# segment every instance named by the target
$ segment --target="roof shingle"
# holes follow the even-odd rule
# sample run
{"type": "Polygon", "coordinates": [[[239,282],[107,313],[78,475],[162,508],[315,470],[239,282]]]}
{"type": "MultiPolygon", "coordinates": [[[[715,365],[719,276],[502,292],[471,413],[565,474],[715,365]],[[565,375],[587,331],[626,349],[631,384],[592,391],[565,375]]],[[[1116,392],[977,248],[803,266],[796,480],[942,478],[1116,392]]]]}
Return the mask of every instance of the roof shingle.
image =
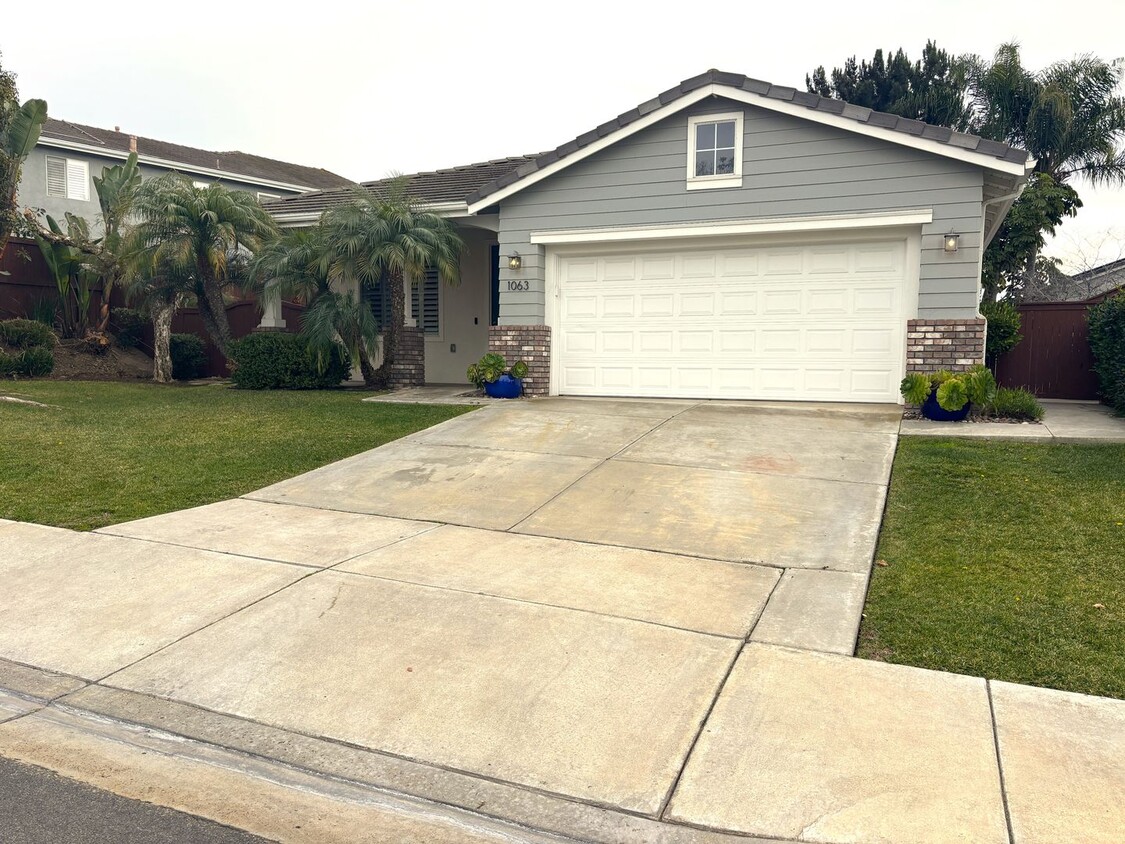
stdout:
{"type": "MultiPolygon", "coordinates": [[[[353,185],[351,181],[327,170],[284,162],[238,151],[218,152],[189,147],[149,138],[136,136],[137,153],[188,166],[224,171],[259,179],[288,184],[304,188],[321,189],[337,188],[353,185]]],[[[118,153],[128,153],[133,136],[123,132],[92,127],[49,117],[41,133],[42,138],[64,140],[101,148],[118,153]]]]}

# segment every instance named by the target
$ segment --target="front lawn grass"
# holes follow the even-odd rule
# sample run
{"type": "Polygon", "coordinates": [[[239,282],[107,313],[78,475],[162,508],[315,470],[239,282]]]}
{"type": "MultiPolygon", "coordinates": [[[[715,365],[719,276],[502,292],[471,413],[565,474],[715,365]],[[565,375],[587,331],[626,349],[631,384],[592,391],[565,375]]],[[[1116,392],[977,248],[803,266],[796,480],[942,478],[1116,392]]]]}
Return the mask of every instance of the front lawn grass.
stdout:
{"type": "Polygon", "coordinates": [[[166,386],[101,382],[0,382],[0,394],[32,400],[52,406],[44,408],[0,401],[0,517],[77,529],[89,529],[235,497],[263,486],[380,445],[458,415],[472,408],[361,402],[366,394],[343,391],[242,391],[220,386],[166,386]]]}
{"type": "Polygon", "coordinates": [[[875,566],[860,637],[859,656],[1077,692],[1125,698],[1125,445],[1032,444],[902,437],[899,444],[877,558],[888,564],[875,566]]]}

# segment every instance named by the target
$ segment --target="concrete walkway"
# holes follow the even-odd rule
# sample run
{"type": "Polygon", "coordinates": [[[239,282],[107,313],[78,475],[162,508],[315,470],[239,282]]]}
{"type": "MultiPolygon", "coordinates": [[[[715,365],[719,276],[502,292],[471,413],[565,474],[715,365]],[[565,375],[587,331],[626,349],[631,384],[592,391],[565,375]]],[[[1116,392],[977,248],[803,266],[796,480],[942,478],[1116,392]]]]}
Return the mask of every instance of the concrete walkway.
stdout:
{"type": "Polygon", "coordinates": [[[1042,423],[962,422],[958,423],[936,422],[923,419],[903,420],[900,433],[904,436],[962,437],[1038,442],[1048,441],[1078,443],[1104,443],[1125,442],[1125,417],[1114,416],[1107,406],[1094,402],[1055,400],[1041,400],[1046,412],[1042,423]]]}
{"type": "Polygon", "coordinates": [[[280,840],[702,842],[767,840],[833,842],[1112,842],[1125,824],[1125,703],[853,659],[852,651],[898,428],[898,408],[550,400],[489,407],[240,499],[83,534],[17,523],[0,523],[0,689],[0,753],[280,840]]]}

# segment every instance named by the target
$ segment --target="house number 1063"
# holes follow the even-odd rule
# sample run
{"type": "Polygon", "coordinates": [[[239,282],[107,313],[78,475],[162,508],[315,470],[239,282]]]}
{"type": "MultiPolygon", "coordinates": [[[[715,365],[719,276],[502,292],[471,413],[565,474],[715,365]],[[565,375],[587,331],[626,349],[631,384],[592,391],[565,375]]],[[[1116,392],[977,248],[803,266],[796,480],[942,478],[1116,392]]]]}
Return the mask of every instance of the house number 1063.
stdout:
{"type": "Polygon", "coordinates": [[[510,280],[506,282],[508,291],[530,291],[530,282],[527,280],[510,280]]]}

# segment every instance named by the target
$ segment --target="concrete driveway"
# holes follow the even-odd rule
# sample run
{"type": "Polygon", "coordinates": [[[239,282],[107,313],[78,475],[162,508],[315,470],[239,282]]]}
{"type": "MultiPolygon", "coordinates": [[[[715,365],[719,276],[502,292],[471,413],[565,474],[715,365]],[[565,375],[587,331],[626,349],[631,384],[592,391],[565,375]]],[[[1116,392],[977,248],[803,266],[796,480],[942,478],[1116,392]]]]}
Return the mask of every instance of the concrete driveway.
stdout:
{"type": "MultiPolygon", "coordinates": [[[[1084,706],[999,683],[849,659],[854,643],[898,429],[898,408],[555,399],[490,407],[233,501],[116,526],[87,535],[11,523],[0,525],[0,541],[16,551],[0,563],[0,573],[24,600],[0,599],[1,685],[23,687],[22,698],[61,699],[67,710],[118,718],[310,770],[575,838],[599,841],[721,841],[727,832],[806,841],[1008,841],[1006,807],[1020,805],[1019,822],[1052,832],[1041,806],[1076,800],[1100,824],[1118,782],[1039,777],[1036,752],[1077,735],[1088,771],[1103,771],[1123,748],[1086,739],[1083,729],[1103,736],[1125,716],[1112,702],[1084,706]],[[1026,783],[1024,794],[1004,794],[996,755],[999,742],[1008,783],[1026,783]]],[[[0,752],[72,758],[58,714],[26,713],[16,701],[17,716],[0,727],[0,752]]]]}

